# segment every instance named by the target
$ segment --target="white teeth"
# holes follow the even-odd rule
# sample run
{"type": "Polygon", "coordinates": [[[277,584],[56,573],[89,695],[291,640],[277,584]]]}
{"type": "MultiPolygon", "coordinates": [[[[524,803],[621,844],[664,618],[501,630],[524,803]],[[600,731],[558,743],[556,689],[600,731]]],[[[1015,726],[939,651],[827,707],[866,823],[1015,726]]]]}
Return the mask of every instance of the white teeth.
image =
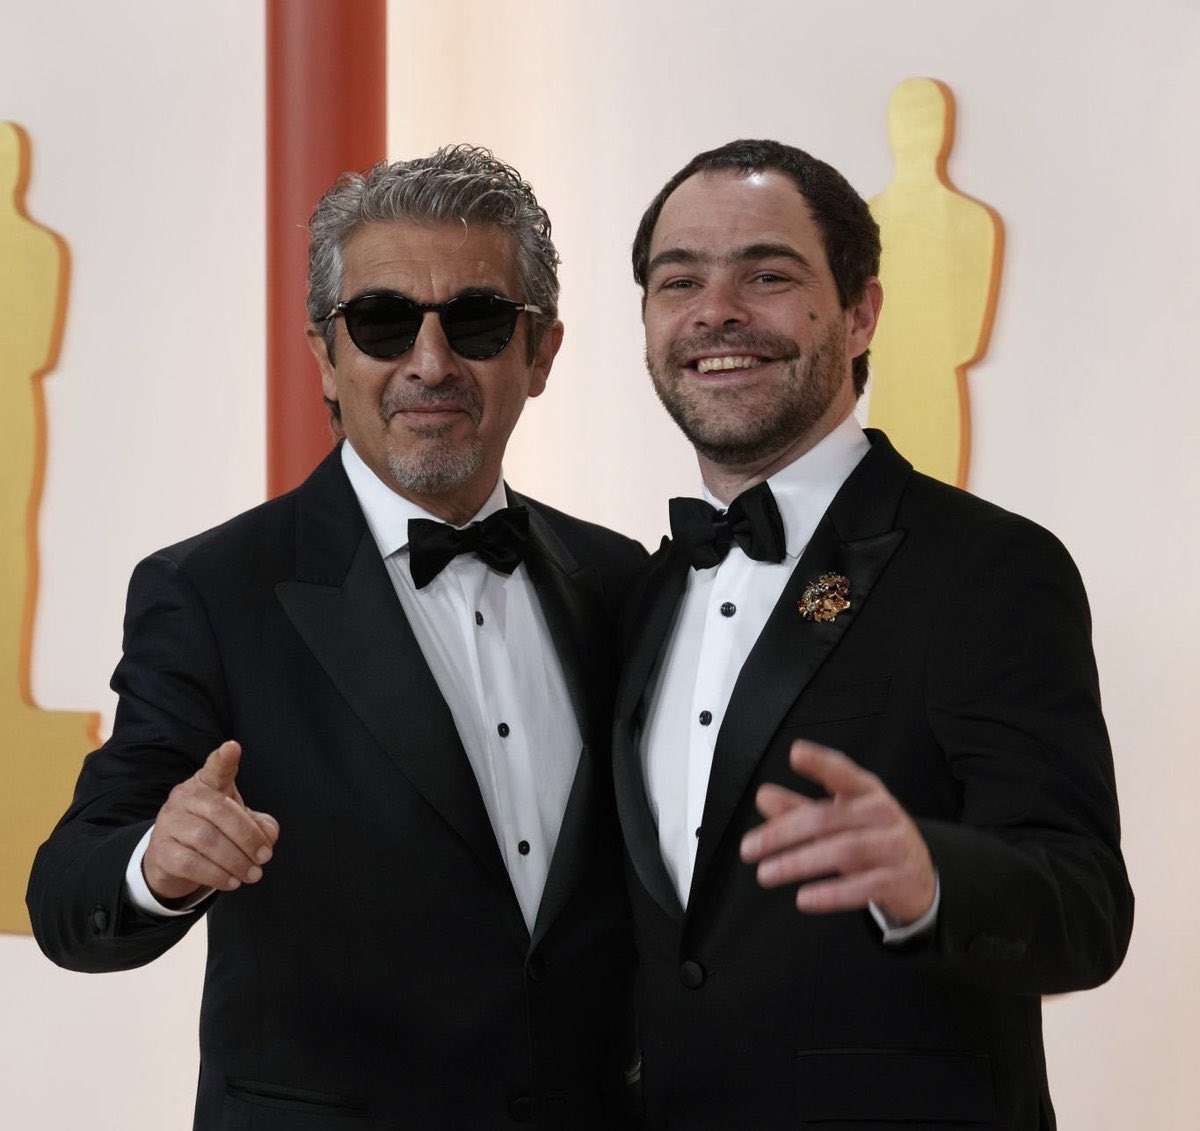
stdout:
{"type": "Polygon", "coordinates": [[[700,358],[695,365],[699,373],[705,373],[721,370],[744,369],[753,368],[764,364],[763,359],[749,356],[732,356],[700,358]]]}

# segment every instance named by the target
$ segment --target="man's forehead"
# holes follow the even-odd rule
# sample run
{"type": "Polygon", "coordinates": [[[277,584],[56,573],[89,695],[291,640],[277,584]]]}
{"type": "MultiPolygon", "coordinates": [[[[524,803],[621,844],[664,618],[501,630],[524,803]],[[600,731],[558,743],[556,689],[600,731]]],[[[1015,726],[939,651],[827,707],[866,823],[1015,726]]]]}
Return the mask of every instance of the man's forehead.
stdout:
{"type": "Polygon", "coordinates": [[[343,246],[343,255],[386,255],[392,258],[423,262],[454,258],[466,261],[507,260],[515,257],[516,245],[510,234],[495,225],[469,222],[464,219],[440,221],[383,220],[364,223],[355,228],[346,239],[343,246]]]}
{"type": "Polygon", "coordinates": [[[704,170],[687,179],[666,199],[652,234],[649,251],[652,262],[679,249],[713,261],[745,257],[745,249],[788,249],[815,263],[823,260],[823,242],[806,200],[788,175],[772,169],[746,174],[738,170],[704,170]]]}
{"type": "Polygon", "coordinates": [[[416,280],[452,275],[456,286],[482,285],[499,286],[511,283],[516,270],[516,250],[514,241],[506,232],[492,225],[472,224],[461,221],[424,224],[407,221],[375,221],[361,226],[351,233],[343,248],[344,275],[349,279],[373,276],[410,276],[416,280]]]}
{"type": "Polygon", "coordinates": [[[816,229],[808,203],[788,174],[773,169],[745,172],[735,169],[701,170],[681,183],[664,202],[652,236],[652,242],[658,242],[669,231],[707,227],[715,225],[750,230],[759,227],[797,226],[816,229]]]}

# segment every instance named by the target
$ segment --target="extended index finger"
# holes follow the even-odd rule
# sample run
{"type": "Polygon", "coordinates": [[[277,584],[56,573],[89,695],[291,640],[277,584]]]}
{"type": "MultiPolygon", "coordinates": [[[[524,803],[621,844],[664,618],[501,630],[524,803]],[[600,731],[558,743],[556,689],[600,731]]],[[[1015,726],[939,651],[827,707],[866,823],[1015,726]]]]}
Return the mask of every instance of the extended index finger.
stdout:
{"type": "Polygon", "coordinates": [[[862,795],[876,788],[879,781],[875,775],[864,769],[842,752],[804,740],[795,740],[790,749],[789,762],[795,772],[823,786],[829,794],[835,796],[854,797],[862,795]]]}
{"type": "Polygon", "coordinates": [[[195,776],[201,783],[218,792],[233,797],[236,793],[234,783],[240,762],[241,748],[238,742],[231,740],[224,742],[209,754],[204,764],[195,776]]]}

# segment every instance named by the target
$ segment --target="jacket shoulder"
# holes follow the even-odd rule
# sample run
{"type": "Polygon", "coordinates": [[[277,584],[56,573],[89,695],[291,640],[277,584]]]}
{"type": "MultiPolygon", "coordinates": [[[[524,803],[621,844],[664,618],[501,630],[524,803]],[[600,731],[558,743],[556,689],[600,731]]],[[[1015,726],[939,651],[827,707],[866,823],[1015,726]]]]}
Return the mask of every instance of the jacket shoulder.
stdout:
{"type": "Polygon", "coordinates": [[[245,583],[291,574],[297,569],[296,556],[302,546],[314,561],[306,562],[306,573],[320,566],[319,573],[342,574],[366,524],[336,449],[298,487],[261,503],[209,529],[153,553],[141,564],[162,563],[194,578],[209,576],[239,577],[245,583]],[[335,560],[324,561],[324,554],[335,560]]]}
{"type": "Polygon", "coordinates": [[[580,566],[598,566],[607,570],[615,570],[631,574],[646,560],[647,554],[642,545],[634,539],[610,528],[573,516],[526,496],[520,496],[521,501],[542,517],[570,552],[580,566]]]}
{"type": "Polygon", "coordinates": [[[1032,520],[964,490],[913,471],[903,494],[897,517],[897,525],[906,527],[915,534],[924,534],[947,544],[948,555],[953,560],[973,546],[1007,547],[1014,552],[1037,552],[1073,564],[1066,548],[1054,533],[1032,520]]]}

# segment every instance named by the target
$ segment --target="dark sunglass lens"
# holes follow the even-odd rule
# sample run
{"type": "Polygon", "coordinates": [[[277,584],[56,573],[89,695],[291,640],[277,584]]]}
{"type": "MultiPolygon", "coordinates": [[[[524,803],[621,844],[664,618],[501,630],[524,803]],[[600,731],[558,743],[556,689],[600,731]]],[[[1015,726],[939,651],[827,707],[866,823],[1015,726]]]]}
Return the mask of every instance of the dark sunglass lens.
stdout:
{"type": "Polygon", "coordinates": [[[493,295],[464,295],[447,304],[442,315],[443,326],[449,345],[463,356],[474,359],[484,359],[499,354],[512,338],[519,312],[513,303],[493,295]]]}
{"type": "Polygon", "coordinates": [[[381,359],[397,357],[412,347],[420,328],[422,313],[411,300],[396,295],[368,295],[352,300],[343,311],[347,330],[353,342],[364,354],[381,359]]]}

